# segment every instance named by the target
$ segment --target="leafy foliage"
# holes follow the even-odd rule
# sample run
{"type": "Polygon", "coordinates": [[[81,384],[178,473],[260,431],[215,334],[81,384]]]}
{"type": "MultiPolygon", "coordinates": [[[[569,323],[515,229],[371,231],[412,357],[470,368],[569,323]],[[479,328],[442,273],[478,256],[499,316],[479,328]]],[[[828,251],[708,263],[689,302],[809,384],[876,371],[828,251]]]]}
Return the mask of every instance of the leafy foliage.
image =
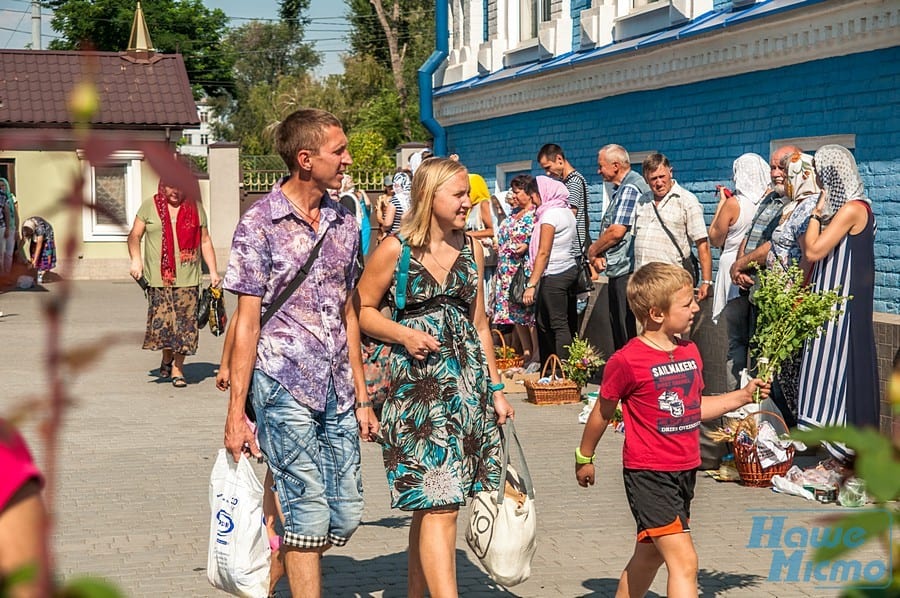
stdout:
{"type": "Polygon", "coordinates": [[[819,292],[804,284],[804,273],[798,266],[792,266],[786,272],[781,267],[760,271],[760,285],[752,297],[759,311],[756,332],[751,342],[759,365],[758,377],[770,381],[784,362],[798,353],[806,341],[816,337],[827,323],[836,320],[841,314],[840,306],[845,299],[835,290],[819,292]]]}
{"type": "MultiPolygon", "coordinates": [[[[232,67],[234,59],[220,49],[220,43],[227,30],[228,18],[222,10],[206,8],[200,0],[155,0],[142,5],[153,44],[160,53],[183,53],[190,81],[213,96],[233,87],[232,67]]],[[[135,0],[51,0],[47,3],[54,11],[51,27],[62,36],[51,42],[48,48],[58,50],[77,50],[126,51],[136,6],[135,0]]]]}
{"type": "Polygon", "coordinates": [[[395,164],[386,150],[384,137],[375,130],[363,130],[349,134],[348,140],[348,148],[353,159],[352,170],[357,171],[390,171],[395,164]]]}
{"type": "MultiPolygon", "coordinates": [[[[885,505],[884,509],[861,511],[844,516],[833,523],[832,527],[850,528],[857,527],[865,530],[865,539],[881,538],[885,543],[887,550],[892,552],[893,571],[889,587],[869,588],[862,586],[851,587],[844,592],[844,596],[854,597],[895,596],[900,595],[900,546],[892,538],[891,529],[900,518],[900,509],[895,505],[900,496],[900,451],[889,439],[873,429],[860,429],[853,426],[842,427],[832,426],[823,428],[792,432],[791,437],[806,443],[833,442],[844,444],[856,452],[855,468],[857,476],[865,480],[867,492],[880,504],[885,505]]],[[[851,550],[847,543],[842,542],[831,547],[824,545],[816,550],[814,557],[817,562],[832,560],[851,550]]]]}

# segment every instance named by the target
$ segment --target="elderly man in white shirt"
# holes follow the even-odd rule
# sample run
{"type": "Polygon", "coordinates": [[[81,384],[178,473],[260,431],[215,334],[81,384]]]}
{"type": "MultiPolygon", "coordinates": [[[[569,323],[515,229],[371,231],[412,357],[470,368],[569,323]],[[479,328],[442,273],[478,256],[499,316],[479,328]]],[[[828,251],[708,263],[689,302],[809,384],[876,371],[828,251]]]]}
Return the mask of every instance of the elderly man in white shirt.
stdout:
{"type": "Polygon", "coordinates": [[[700,279],[696,281],[698,285],[697,300],[702,301],[709,296],[712,280],[712,262],[707,230],[703,215],[703,209],[696,196],[679,185],[672,177],[672,168],[667,157],[655,152],[646,157],[642,165],[643,175],[650,188],[650,192],[644,194],[639,201],[635,212],[634,243],[635,271],[649,262],[660,262],[682,265],[691,255],[691,244],[696,246],[700,269],[700,279]]]}

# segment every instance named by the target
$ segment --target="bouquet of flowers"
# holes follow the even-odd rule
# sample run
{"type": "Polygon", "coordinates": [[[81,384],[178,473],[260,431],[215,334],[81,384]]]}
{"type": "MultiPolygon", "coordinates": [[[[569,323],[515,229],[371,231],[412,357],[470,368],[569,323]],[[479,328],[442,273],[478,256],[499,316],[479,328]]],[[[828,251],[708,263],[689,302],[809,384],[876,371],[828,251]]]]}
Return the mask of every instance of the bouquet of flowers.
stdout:
{"type": "Polygon", "coordinates": [[[571,344],[566,346],[569,352],[569,357],[562,362],[562,369],[565,377],[575,382],[578,386],[583,388],[590,377],[604,365],[605,361],[596,348],[591,345],[587,340],[575,336],[571,344]]]}
{"type": "Polygon", "coordinates": [[[841,304],[852,297],[842,297],[836,290],[816,291],[804,284],[804,272],[794,264],[787,271],[778,267],[761,271],[759,275],[759,286],[752,298],[759,311],[756,331],[751,343],[758,365],[757,377],[770,382],[784,362],[797,354],[808,339],[812,339],[819,335],[826,324],[837,319],[842,313],[841,304]]]}

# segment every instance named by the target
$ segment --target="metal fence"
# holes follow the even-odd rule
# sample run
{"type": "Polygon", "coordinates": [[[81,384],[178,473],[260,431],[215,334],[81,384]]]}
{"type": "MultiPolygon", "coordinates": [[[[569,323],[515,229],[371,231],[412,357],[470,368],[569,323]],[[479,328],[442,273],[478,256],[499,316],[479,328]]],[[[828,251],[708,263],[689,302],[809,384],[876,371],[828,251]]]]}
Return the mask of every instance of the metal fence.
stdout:
{"type": "MultiPolygon", "coordinates": [[[[267,192],[281,178],[288,175],[284,163],[280,156],[274,155],[259,155],[257,156],[241,156],[241,164],[243,188],[245,192],[267,192]]],[[[364,171],[351,168],[349,173],[353,178],[357,188],[366,191],[382,190],[384,177],[392,175],[392,171],[364,171]]]]}

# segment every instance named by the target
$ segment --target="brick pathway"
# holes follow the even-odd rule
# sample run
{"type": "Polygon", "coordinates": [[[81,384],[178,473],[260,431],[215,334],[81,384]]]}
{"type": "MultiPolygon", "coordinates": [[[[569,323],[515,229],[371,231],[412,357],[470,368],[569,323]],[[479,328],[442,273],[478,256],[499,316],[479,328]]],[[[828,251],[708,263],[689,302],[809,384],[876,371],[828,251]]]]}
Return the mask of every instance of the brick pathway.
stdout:
{"type": "MultiPolygon", "coordinates": [[[[158,354],[139,350],[145,317],[145,301],[134,282],[74,282],[75,296],[65,316],[64,344],[69,348],[105,338],[109,348],[89,371],[68,376],[66,387],[74,401],[63,427],[56,494],[55,551],[60,575],[97,574],[115,581],[130,597],[221,596],[207,584],[205,573],[208,532],[208,476],[221,441],[226,398],[213,387],[222,341],[203,330],[200,349],[187,363],[188,389],[176,389],[149,374],[159,365],[158,354]]],[[[632,550],[634,529],[621,483],[621,435],[609,434],[599,445],[600,479],[592,489],[579,489],[574,479],[572,453],[582,431],[576,418],[581,406],[535,407],[514,394],[518,427],[537,489],[539,544],[531,580],[507,591],[492,584],[464,543],[461,524],[457,555],[461,596],[504,595],[527,597],[611,596],[619,575],[632,550]]],[[[803,531],[839,509],[733,484],[721,484],[701,475],[698,479],[692,524],[700,558],[702,596],[832,596],[838,591],[804,580],[805,562],[798,582],[768,581],[772,549],[747,549],[754,516],[783,515],[786,529],[799,526],[803,531]]],[[[324,559],[326,596],[405,597],[405,550],[409,517],[391,509],[377,445],[363,445],[366,504],[364,523],[347,547],[330,551],[324,559]]],[[[46,392],[43,369],[44,330],[40,323],[40,306],[59,286],[50,285],[50,292],[12,292],[0,295],[0,333],[6,357],[0,361],[0,414],[6,414],[25,399],[46,392]]],[[[44,461],[36,427],[39,410],[22,427],[40,462],[44,461]]],[[[873,547],[852,556],[876,567],[885,557],[873,547]]],[[[652,587],[651,596],[666,594],[664,568],[652,587]]]]}

